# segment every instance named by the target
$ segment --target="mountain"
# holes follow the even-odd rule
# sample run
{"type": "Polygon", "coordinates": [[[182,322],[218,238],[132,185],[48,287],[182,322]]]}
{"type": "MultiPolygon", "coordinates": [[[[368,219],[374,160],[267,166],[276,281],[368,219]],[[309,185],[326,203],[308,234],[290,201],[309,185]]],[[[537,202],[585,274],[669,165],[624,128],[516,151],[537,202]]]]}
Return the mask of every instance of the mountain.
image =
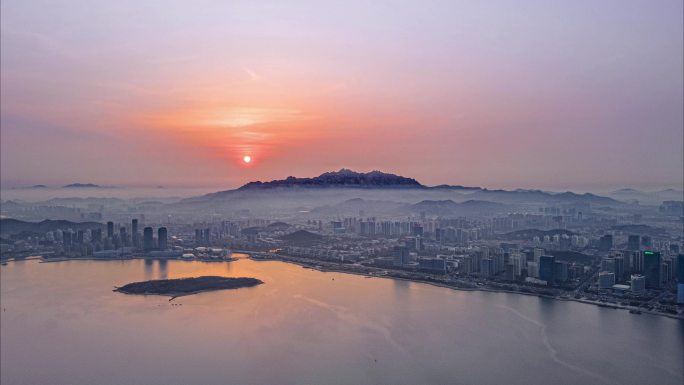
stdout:
{"type": "Polygon", "coordinates": [[[103,224],[96,222],[73,222],[65,220],[46,220],[39,222],[30,222],[9,218],[0,219],[0,234],[6,235],[9,234],[16,234],[24,232],[38,233],[41,234],[60,229],[85,230],[96,228],[104,228],[103,224]]]}
{"type": "Polygon", "coordinates": [[[397,209],[396,214],[403,215],[407,213],[424,211],[441,215],[450,212],[460,215],[494,212],[506,209],[510,210],[521,205],[555,204],[590,205],[598,207],[620,206],[626,203],[608,197],[591,194],[579,194],[571,192],[549,192],[538,190],[490,190],[485,188],[454,185],[425,186],[412,178],[376,171],[360,173],[345,168],[335,172],[327,172],[315,177],[294,177],[266,182],[250,182],[237,189],[220,191],[204,195],[184,199],[171,205],[174,210],[185,211],[211,210],[216,213],[233,213],[239,210],[273,214],[314,213],[321,215],[356,215],[362,210],[368,215],[383,215],[389,210],[397,209]],[[452,201],[442,208],[436,203],[426,205],[424,209],[410,207],[410,205],[424,200],[435,201],[452,201]],[[458,203],[468,200],[476,201],[466,204],[458,203]],[[501,203],[507,207],[495,206],[501,203]]]}
{"type": "Polygon", "coordinates": [[[378,171],[374,171],[366,173],[361,173],[346,169],[342,169],[336,172],[326,172],[316,177],[308,178],[299,178],[291,176],[282,180],[275,180],[268,182],[261,182],[259,181],[247,183],[237,190],[285,188],[301,187],[306,188],[411,188],[426,188],[414,179],[378,171]]]}
{"type": "Polygon", "coordinates": [[[95,184],[87,183],[74,183],[70,184],[63,186],[63,188],[101,188],[101,186],[95,184]]]}
{"type": "Polygon", "coordinates": [[[430,187],[431,189],[452,190],[474,191],[482,190],[484,189],[480,187],[476,187],[457,185],[452,185],[443,184],[439,185],[430,187]]]}
{"type": "Polygon", "coordinates": [[[311,244],[320,241],[325,238],[318,234],[313,233],[305,230],[299,230],[292,233],[286,235],[281,238],[289,243],[300,244],[311,244]]]}
{"type": "Polygon", "coordinates": [[[668,189],[657,191],[642,191],[631,188],[623,188],[609,193],[608,196],[625,201],[637,201],[642,204],[658,205],[664,201],[671,200],[684,200],[684,191],[672,189],[668,189]]]}
{"type": "Polygon", "coordinates": [[[623,205],[624,203],[611,198],[595,195],[590,193],[580,194],[572,192],[566,192],[558,193],[539,190],[525,190],[521,189],[513,190],[492,190],[484,189],[470,194],[469,197],[473,199],[499,202],[504,203],[562,203],[585,204],[596,204],[613,206],[614,205],[623,205]]]}

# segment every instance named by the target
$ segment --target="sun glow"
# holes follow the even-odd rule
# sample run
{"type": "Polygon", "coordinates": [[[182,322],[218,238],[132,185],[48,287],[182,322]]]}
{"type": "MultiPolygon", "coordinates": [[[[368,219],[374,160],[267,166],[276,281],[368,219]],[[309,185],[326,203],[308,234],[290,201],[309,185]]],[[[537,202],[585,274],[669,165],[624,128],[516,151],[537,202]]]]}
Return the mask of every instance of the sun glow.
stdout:
{"type": "Polygon", "coordinates": [[[252,159],[250,155],[245,155],[243,158],[243,162],[247,164],[251,163],[252,159]]]}

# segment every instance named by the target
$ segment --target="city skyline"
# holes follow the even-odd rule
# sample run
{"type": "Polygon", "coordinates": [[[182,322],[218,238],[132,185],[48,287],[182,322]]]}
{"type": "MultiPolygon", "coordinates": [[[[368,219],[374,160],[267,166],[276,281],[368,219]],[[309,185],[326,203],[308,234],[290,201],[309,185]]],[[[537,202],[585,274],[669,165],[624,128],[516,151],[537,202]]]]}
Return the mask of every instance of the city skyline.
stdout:
{"type": "Polygon", "coordinates": [[[415,178],[426,185],[457,184],[499,188],[533,188],[592,191],[625,187],[646,189],[681,188],[683,180],[682,9],[681,1],[665,1],[653,8],[648,2],[615,2],[558,4],[501,2],[486,4],[459,2],[396,5],[349,3],[322,6],[307,2],[250,4],[246,2],[189,4],[178,1],[159,4],[76,2],[61,4],[9,1],[2,3],[2,186],[9,187],[80,182],[110,185],[148,185],[237,187],[250,181],[314,175],[344,167],[362,171],[379,170],[415,178]]]}

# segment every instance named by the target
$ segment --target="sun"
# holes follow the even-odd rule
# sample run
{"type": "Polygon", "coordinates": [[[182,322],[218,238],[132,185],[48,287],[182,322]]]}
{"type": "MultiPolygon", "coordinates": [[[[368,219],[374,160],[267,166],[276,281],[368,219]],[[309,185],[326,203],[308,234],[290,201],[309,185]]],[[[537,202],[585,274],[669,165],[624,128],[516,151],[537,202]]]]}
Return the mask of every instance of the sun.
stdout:
{"type": "Polygon", "coordinates": [[[244,163],[249,164],[247,163],[251,163],[252,159],[250,155],[245,155],[243,158],[244,163]]]}

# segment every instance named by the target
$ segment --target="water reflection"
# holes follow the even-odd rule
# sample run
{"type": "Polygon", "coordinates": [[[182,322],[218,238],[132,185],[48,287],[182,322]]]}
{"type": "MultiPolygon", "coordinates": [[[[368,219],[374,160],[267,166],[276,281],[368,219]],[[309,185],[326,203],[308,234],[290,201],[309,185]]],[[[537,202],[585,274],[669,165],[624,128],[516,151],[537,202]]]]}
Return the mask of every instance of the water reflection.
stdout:
{"type": "Polygon", "coordinates": [[[168,277],[168,261],[165,259],[161,259],[158,261],[159,267],[159,279],[167,279],[168,277]]]}
{"type": "Polygon", "coordinates": [[[1,327],[0,384],[112,384],[133,383],[158,384],[307,384],[330,383],[379,384],[438,384],[457,383],[525,385],[590,383],[595,384],[658,384],[681,383],[684,322],[573,303],[516,295],[478,292],[463,292],[403,281],[320,272],[278,262],[260,262],[243,259],[229,263],[172,260],[78,261],[59,263],[19,262],[0,268],[3,307],[1,327]],[[199,294],[173,300],[155,296],[132,296],[111,292],[112,287],[145,279],[174,278],[205,275],[246,276],[262,279],[266,284],[252,288],[199,294]],[[610,378],[602,377],[609,367],[610,378]]]}
{"type": "Polygon", "coordinates": [[[148,280],[153,279],[154,275],[154,272],[153,267],[154,261],[150,259],[145,259],[144,263],[145,279],[148,280]]]}

